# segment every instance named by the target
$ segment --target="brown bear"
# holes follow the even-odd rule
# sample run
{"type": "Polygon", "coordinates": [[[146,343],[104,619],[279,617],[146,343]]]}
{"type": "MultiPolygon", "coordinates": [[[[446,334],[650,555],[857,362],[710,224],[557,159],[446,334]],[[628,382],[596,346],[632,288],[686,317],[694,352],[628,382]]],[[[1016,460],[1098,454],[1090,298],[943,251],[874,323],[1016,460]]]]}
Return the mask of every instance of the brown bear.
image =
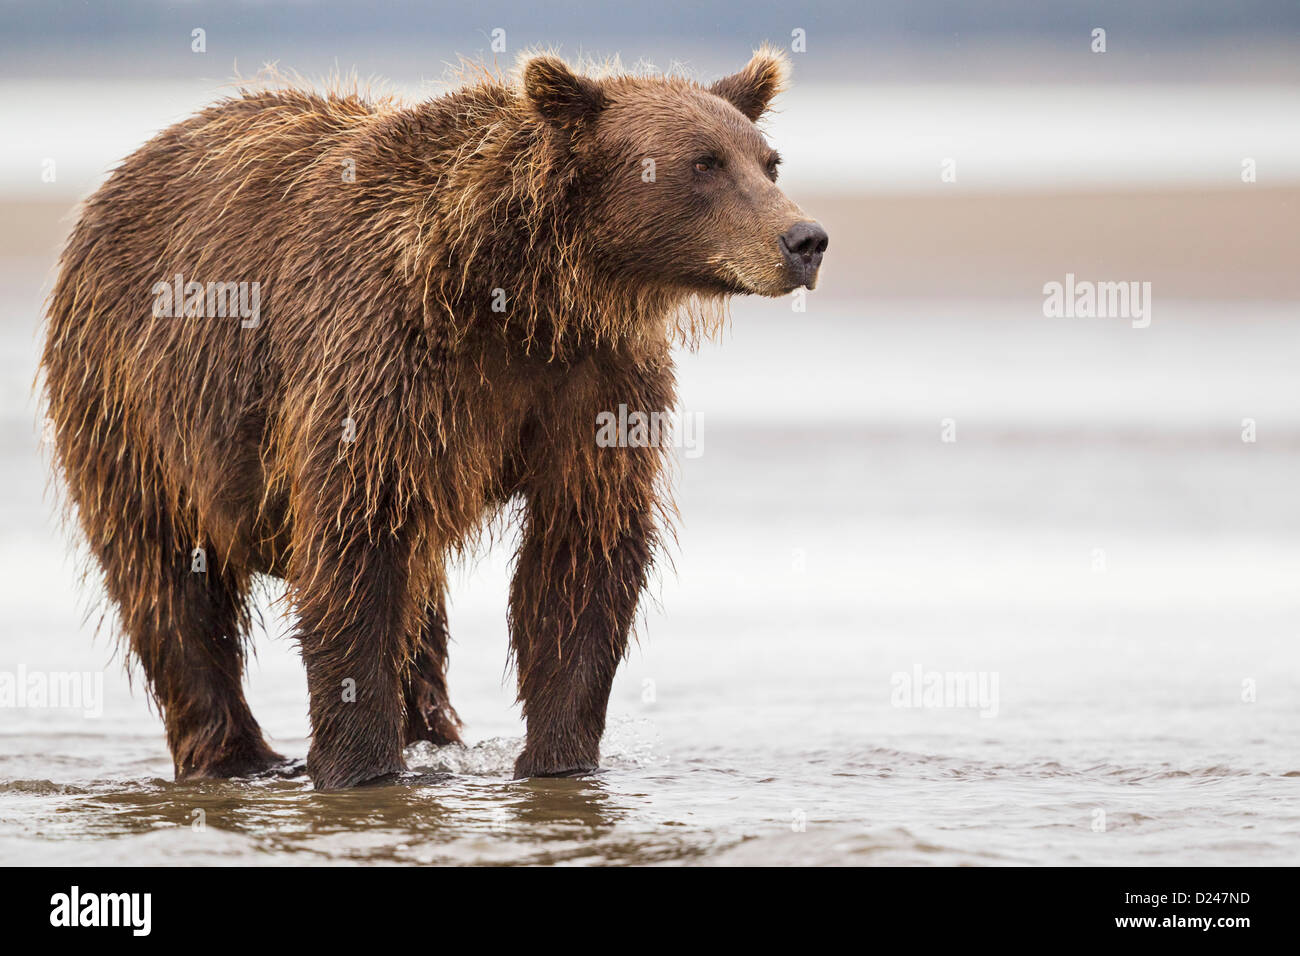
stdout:
{"type": "Polygon", "coordinates": [[[672,508],[664,486],[666,447],[600,447],[594,437],[599,413],[620,407],[666,414],[675,404],[672,345],[711,331],[729,294],[782,295],[815,282],[827,235],[776,187],[778,156],[755,125],[786,78],[784,56],[764,48],[739,72],[707,86],[682,78],[582,74],[551,55],[525,58],[517,81],[484,73],[458,90],[416,105],[290,88],[243,92],[163,131],[126,159],[88,201],[61,257],[41,363],[58,471],[163,719],[178,779],[249,775],[276,769],[282,759],[268,747],[241,691],[251,578],[260,573],[285,580],[309,682],[312,737],[306,768],[317,789],[344,788],[402,770],[405,743],[457,741],[460,723],[446,692],[445,567],[494,513],[513,503],[522,517],[508,621],[527,733],[516,776],[571,775],[596,769],[610,687],[672,508]]]}

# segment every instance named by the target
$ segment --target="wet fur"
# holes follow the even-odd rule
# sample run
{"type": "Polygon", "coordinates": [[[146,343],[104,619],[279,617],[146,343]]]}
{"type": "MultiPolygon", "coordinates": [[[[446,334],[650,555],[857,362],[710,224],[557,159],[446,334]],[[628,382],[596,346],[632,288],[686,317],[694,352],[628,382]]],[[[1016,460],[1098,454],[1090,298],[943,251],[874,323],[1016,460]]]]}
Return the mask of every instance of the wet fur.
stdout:
{"type": "MultiPolygon", "coordinates": [[[[670,348],[715,326],[726,291],[656,278],[656,250],[648,250],[641,270],[608,269],[592,219],[610,212],[592,177],[610,176],[582,122],[539,110],[545,91],[486,75],[462,89],[417,105],[291,88],[244,92],[168,129],[127,158],[86,205],[68,243],[50,302],[42,368],[57,468],[133,652],[161,709],[178,779],[261,772],[277,763],[245,701],[241,686],[253,575],[285,579],[309,682],[312,740],[307,769],[320,789],[345,787],[401,769],[404,743],[456,741],[461,725],[447,697],[446,568],[496,511],[514,501],[523,522],[508,618],[528,733],[518,775],[578,773],[596,766],[609,689],[672,511],[660,448],[599,448],[594,441],[596,415],[619,406],[661,412],[676,405],[670,348]],[[179,273],[187,280],[261,283],[261,325],[243,329],[237,318],[154,318],[152,286],[179,273]],[[191,571],[191,551],[205,549],[207,573],[191,571]],[[507,312],[492,311],[497,288],[506,291],[507,312]],[[344,441],[344,419],[355,422],[355,441],[344,441]],[[344,162],[355,163],[355,183],[343,180],[344,162]]],[[[666,104],[694,83],[674,78],[651,92],[666,104]]],[[[774,85],[780,86],[775,66],[755,81],[774,85]]]]}

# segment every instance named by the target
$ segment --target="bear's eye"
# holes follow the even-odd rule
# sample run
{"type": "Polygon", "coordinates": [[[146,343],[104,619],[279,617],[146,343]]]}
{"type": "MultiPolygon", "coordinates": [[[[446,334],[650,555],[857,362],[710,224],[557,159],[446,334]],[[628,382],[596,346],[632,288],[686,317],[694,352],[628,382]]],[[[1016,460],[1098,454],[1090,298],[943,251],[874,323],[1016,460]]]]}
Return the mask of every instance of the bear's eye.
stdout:
{"type": "Polygon", "coordinates": [[[766,171],[769,179],[775,182],[778,177],[778,173],[781,162],[781,157],[775,154],[767,163],[766,171]]]}
{"type": "Polygon", "coordinates": [[[697,173],[706,173],[721,166],[721,162],[716,155],[709,154],[698,158],[694,161],[693,167],[697,173]]]}

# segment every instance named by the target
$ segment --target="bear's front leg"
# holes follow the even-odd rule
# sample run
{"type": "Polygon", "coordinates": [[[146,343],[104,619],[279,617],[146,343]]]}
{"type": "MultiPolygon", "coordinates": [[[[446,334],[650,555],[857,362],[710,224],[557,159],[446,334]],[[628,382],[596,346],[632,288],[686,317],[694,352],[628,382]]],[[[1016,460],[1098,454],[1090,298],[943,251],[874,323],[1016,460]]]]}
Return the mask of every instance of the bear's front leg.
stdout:
{"type": "Polygon", "coordinates": [[[341,546],[330,546],[319,539],[309,567],[304,566],[295,587],[300,620],[299,642],[308,677],[312,738],[306,768],[318,790],[342,789],[403,769],[404,712],[402,671],[419,624],[414,612],[409,576],[410,549],[400,532],[384,530],[372,541],[364,532],[344,530],[341,546]]]}
{"type": "Polygon", "coordinates": [[[609,694],[616,670],[625,650],[654,547],[656,529],[643,492],[620,496],[617,509],[603,514],[588,507],[554,510],[532,502],[511,593],[511,632],[519,673],[519,693],[527,726],[525,748],[515,764],[515,777],[576,775],[597,768],[609,694]]]}
{"type": "Polygon", "coordinates": [[[460,742],[461,722],[450,702],[447,686],[447,654],[449,637],[445,602],[440,593],[426,608],[418,641],[404,676],[406,723],[404,741],[408,744],[418,741],[428,741],[439,747],[460,742]]]}

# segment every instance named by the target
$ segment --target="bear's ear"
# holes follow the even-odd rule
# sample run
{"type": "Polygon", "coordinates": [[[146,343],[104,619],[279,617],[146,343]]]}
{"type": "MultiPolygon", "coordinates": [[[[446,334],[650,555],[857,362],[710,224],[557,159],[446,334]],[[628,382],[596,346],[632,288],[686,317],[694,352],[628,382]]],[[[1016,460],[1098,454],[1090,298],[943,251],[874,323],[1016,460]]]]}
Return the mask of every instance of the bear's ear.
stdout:
{"type": "Polygon", "coordinates": [[[534,108],[541,117],[561,127],[573,126],[594,115],[605,106],[603,90],[595,80],[573,73],[564,62],[552,56],[539,56],[528,60],[523,71],[523,83],[525,94],[534,108]]]}
{"type": "Polygon", "coordinates": [[[785,86],[789,73],[789,65],[784,53],[767,45],[754,53],[750,62],[739,72],[720,79],[708,88],[710,92],[728,101],[750,120],[755,121],[766,111],[772,100],[785,86]]]}

